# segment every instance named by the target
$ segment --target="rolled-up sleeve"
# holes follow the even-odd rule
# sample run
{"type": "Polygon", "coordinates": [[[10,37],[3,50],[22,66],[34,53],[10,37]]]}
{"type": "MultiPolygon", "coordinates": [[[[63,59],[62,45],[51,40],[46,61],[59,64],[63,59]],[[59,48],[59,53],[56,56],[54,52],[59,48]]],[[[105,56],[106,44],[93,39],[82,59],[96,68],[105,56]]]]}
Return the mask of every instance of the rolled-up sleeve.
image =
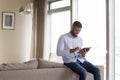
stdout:
{"type": "Polygon", "coordinates": [[[63,56],[71,54],[70,53],[69,49],[67,50],[65,50],[65,46],[64,42],[65,44],[65,40],[64,36],[61,36],[58,41],[57,46],[57,56],[63,56]]]}

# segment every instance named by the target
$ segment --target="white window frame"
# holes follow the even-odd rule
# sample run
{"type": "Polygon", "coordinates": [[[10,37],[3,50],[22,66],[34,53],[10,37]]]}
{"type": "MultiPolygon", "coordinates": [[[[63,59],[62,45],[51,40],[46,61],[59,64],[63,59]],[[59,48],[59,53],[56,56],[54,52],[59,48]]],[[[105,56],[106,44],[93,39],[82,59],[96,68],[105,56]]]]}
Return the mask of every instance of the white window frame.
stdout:
{"type": "Polygon", "coordinates": [[[107,64],[106,71],[107,69],[106,74],[106,80],[114,80],[115,78],[115,0],[106,0],[107,5],[106,6],[107,10],[106,8],[107,12],[106,10],[107,14],[106,13],[107,18],[107,22],[106,20],[107,24],[107,30],[106,28],[107,32],[106,30],[107,34],[107,42],[106,40],[107,44],[107,56],[106,54],[107,58],[106,57],[107,61],[107,64]]]}

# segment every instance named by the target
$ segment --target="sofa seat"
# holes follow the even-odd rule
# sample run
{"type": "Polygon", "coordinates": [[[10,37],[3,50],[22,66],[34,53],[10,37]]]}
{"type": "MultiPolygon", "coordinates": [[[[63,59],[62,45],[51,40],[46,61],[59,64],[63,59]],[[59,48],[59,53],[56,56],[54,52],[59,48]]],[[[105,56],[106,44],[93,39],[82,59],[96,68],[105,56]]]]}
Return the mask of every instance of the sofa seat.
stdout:
{"type": "Polygon", "coordinates": [[[44,69],[40,69],[26,70],[22,70],[8,71],[1,71],[0,74],[0,80],[78,80],[77,77],[77,75],[70,70],[65,68],[46,68],[44,69]]]}

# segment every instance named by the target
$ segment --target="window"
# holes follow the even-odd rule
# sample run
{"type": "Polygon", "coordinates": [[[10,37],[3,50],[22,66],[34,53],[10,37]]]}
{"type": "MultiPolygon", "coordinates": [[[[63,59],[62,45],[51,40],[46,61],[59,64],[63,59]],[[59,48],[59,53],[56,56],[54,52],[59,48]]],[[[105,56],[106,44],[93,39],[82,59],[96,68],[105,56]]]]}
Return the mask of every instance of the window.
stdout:
{"type": "Polygon", "coordinates": [[[60,36],[65,33],[69,32],[70,28],[70,11],[62,11],[64,12],[55,13],[51,15],[51,45],[52,43],[51,48],[51,52],[55,53],[56,51],[57,42],[60,36]]]}
{"type": "Polygon", "coordinates": [[[62,0],[60,1],[50,2],[49,8],[49,12],[48,10],[50,17],[50,28],[51,26],[50,30],[51,28],[50,33],[50,60],[53,61],[62,62],[61,56],[59,59],[58,56],[56,54],[56,49],[58,40],[61,35],[66,33],[69,32],[70,28],[70,20],[71,22],[70,13],[71,13],[70,10],[70,0],[62,0]]]}
{"type": "Polygon", "coordinates": [[[84,44],[83,46],[86,47],[92,47],[86,56],[87,60],[91,62],[96,65],[104,65],[102,66],[106,67],[106,5],[105,0],[78,0],[78,20],[81,21],[81,22],[83,26],[82,30],[80,34],[80,36],[82,36],[84,44]]]}
{"type": "MultiPolygon", "coordinates": [[[[112,80],[114,77],[114,55],[115,57],[115,80],[116,80],[120,79],[120,73],[118,69],[120,66],[119,64],[120,60],[120,42],[119,44],[120,39],[119,35],[120,29],[119,27],[120,15],[119,5],[120,1],[118,0],[108,0],[110,1],[104,0],[62,0],[58,1],[52,2],[49,4],[49,11],[48,11],[50,15],[50,24],[51,28],[50,40],[51,46],[50,53],[55,54],[56,54],[56,47],[58,39],[60,36],[60,35],[65,33],[69,31],[70,29],[70,25],[74,20],[78,20],[82,23],[83,27],[81,32],[80,35],[83,39],[84,43],[83,47],[92,47],[86,56],[89,61],[96,65],[104,65],[104,71],[105,77],[104,75],[104,80],[112,80]],[[114,44],[114,1],[115,3],[115,43],[115,47],[114,44]],[[115,56],[114,53],[114,47],[115,49],[115,56]],[[109,52],[107,52],[108,49],[109,52]],[[106,58],[107,56],[107,60],[106,58]],[[107,50],[106,49],[107,47],[107,50]]],[[[52,56],[54,57],[54,61],[56,61],[58,57],[52,56]]]]}
{"type": "Polygon", "coordinates": [[[106,9],[105,5],[105,1],[103,0],[78,0],[78,17],[79,21],[81,21],[83,25],[83,26],[80,36],[82,36],[84,41],[84,46],[87,47],[92,47],[90,51],[90,53],[88,53],[88,59],[92,62],[96,64],[102,65],[104,64],[105,66],[106,57],[105,59],[106,51],[106,15],[105,17],[106,13],[105,9],[106,9]],[[97,63],[96,61],[97,59],[97,63]]]}

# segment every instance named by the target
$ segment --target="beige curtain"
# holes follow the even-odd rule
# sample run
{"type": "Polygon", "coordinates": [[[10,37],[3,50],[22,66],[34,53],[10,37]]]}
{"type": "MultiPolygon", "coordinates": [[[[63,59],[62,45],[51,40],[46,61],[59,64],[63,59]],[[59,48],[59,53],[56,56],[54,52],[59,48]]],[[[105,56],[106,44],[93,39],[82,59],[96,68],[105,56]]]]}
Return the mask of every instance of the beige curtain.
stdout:
{"type": "Polygon", "coordinates": [[[44,50],[44,35],[45,23],[46,19],[45,21],[46,7],[46,0],[33,0],[33,26],[32,41],[32,47],[33,51],[32,55],[33,53],[33,58],[43,58],[44,50]]]}

